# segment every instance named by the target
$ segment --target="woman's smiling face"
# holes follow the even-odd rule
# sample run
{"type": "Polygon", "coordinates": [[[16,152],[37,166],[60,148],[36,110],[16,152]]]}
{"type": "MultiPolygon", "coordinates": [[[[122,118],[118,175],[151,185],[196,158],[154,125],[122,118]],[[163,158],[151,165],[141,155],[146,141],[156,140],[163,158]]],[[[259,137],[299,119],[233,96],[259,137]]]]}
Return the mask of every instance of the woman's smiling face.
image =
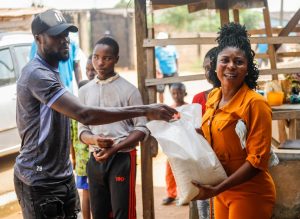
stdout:
{"type": "Polygon", "coordinates": [[[247,74],[248,66],[248,61],[246,57],[244,52],[240,49],[235,47],[226,47],[218,54],[217,61],[217,66],[216,68],[217,76],[221,83],[221,86],[228,86],[234,88],[232,89],[239,88],[244,82],[244,80],[247,74]]]}

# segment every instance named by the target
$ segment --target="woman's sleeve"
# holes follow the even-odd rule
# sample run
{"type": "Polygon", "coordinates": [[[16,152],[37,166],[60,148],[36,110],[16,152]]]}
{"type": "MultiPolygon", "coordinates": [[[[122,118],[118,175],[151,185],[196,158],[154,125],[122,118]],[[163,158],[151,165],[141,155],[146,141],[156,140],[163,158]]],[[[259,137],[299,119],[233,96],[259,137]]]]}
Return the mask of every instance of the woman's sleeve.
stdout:
{"type": "Polygon", "coordinates": [[[248,134],[246,144],[246,148],[248,156],[247,156],[246,160],[250,162],[253,167],[263,170],[266,170],[268,167],[268,162],[270,154],[271,143],[272,133],[272,112],[269,106],[265,101],[261,100],[257,100],[250,103],[249,109],[248,120],[246,123],[248,124],[248,134]]]}

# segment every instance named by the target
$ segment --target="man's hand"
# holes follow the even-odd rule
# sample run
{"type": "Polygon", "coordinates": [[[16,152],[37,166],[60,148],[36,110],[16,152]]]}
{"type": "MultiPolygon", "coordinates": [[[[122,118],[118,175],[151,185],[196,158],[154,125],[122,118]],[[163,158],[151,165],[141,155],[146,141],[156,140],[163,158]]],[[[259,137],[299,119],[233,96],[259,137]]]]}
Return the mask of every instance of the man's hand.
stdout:
{"type": "Polygon", "coordinates": [[[193,200],[205,200],[215,196],[218,195],[218,191],[217,188],[209,185],[202,185],[198,182],[194,180],[191,183],[199,189],[199,193],[198,194],[193,200]]]}
{"type": "Polygon", "coordinates": [[[150,120],[162,120],[167,121],[171,120],[174,114],[178,112],[175,109],[163,104],[150,104],[152,105],[148,105],[148,108],[146,113],[146,117],[150,120]]]}
{"type": "Polygon", "coordinates": [[[112,147],[112,146],[114,143],[113,139],[105,137],[103,137],[99,135],[94,135],[93,137],[94,145],[95,145],[101,148],[108,148],[112,147]]]}
{"type": "Polygon", "coordinates": [[[93,154],[94,157],[97,162],[102,162],[106,161],[106,160],[117,152],[117,148],[115,147],[111,147],[109,148],[104,148],[98,151],[95,151],[93,154]]]}

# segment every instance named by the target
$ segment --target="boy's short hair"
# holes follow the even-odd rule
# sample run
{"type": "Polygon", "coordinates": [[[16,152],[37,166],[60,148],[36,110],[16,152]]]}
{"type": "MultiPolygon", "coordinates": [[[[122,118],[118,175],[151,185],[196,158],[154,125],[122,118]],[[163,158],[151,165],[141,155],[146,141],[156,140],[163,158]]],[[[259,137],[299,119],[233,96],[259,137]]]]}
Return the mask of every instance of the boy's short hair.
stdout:
{"type": "Polygon", "coordinates": [[[186,91],[186,86],[182,83],[174,83],[170,85],[170,90],[174,89],[183,90],[181,91],[186,91]]]}
{"type": "Polygon", "coordinates": [[[78,88],[80,88],[85,85],[90,81],[88,80],[83,80],[78,83],[78,88]]]}
{"type": "Polygon", "coordinates": [[[111,47],[113,50],[114,55],[118,56],[119,54],[119,46],[116,40],[115,40],[111,37],[104,37],[102,38],[96,42],[95,46],[99,44],[107,45],[111,47]]]}

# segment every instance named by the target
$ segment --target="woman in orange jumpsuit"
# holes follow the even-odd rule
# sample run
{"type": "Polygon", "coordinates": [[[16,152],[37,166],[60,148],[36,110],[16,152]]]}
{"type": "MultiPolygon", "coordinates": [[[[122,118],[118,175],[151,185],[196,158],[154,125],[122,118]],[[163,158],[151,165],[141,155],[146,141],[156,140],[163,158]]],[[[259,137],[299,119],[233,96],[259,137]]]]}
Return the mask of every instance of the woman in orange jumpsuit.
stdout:
{"type": "Polygon", "coordinates": [[[202,129],[204,135],[212,147],[224,168],[228,176],[228,178],[219,184],[214,186],[201,185],[193,181],[192,183],[199,188],[199,193],[195,199],[201,200],[214,197],[214,214],[216,219],[270,219],[272,215],[276,195],[274,183],[268,171],[268,164],[271,141],[271,110],[269,106],[261,95],[252,90],[256,86],[256,82],[258,78],[259,72],[253,60],[254,56],[245,27],[235,23],[231,23],[222,27],[219,33],[218,41],[217,54],[212,63],[212,70],[218,80],[220,87],[213,90],[210,94],[206,105],[207,109],[203,118],[202,129]],[[247,130],[247,134],[243,145],[235,130],[238,121],[242,121],[245,125],[247,130]]]}

